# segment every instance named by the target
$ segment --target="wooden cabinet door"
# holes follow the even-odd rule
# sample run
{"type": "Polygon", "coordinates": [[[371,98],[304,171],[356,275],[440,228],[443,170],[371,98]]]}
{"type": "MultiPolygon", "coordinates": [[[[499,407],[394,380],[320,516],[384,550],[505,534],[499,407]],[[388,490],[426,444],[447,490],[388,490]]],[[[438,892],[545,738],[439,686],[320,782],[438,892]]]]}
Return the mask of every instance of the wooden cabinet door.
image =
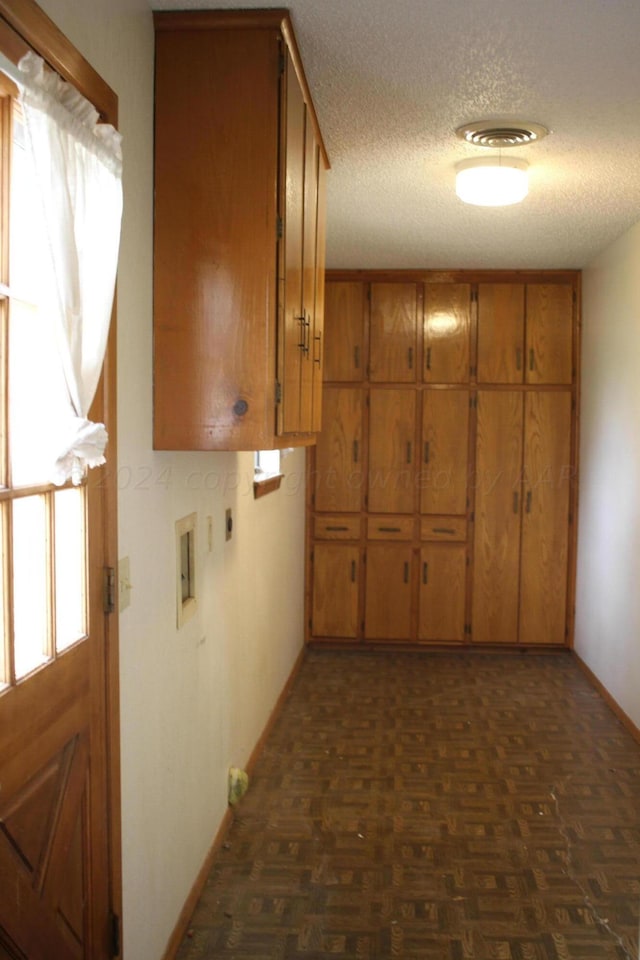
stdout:
{"type": "Polygon", "coordinates": [[[436,383],[465,383],[469,381],[470,367],[470,326],[471,314],[470,285],[463,283],[426,283],[425,288],[424,315],[424,353],[423,376],[425,382],[436,383]]]}
{"type": "Polygon", "coordinates": [[[417,339],[417,289],[414,283],[371,283],[370,351],[369,370],[370,380],[376,382],[412,382],[416,381],[417,339]]]}
{"type": "Polygon", "coordinates": [[[422,444],[420,451],[422,462],[418,477],[422,513],[449,514],[465,514],[467,503],[469,398],[468,390],[460,389],[446,390],[434,389],[423,392],[422,444]]]}
{"type": "Polygon", "coordinates": [[[369,434],[368,506],[370,512],[381,513],[412,513],[414,509],[415,493],[415,428],[416,392],[410,389],[385,389],[375,388],[370,391],[369,434]]]}
{"type": "Polygon", "coordinates": [[[411,637],[412,559],[412,548],[408,545],[386,544],[371,544],[367,547],[366,570],[365,633],[366,639],[379,640],[405,640],[411,637]]]}
{"type": "Polygon", "coordinates": [[[300,386],[301,398],[300,420],[298,429],[304,432],[311,432],[313,427],[313,390],[316,324],[316,267],[317,245],[319,156],[318,146],[308,111],[305,106],[304,177],[303,231],[302,260],[302,315],[304,319],[304,344],[301,350],[301,382],[300,386]]]}
{"type": "Polygon", "coordinates": [[[475,478],[475,514],[472,628],[473,641],[479,643],[516,643],[518,638],[518,608],[521,506],[521,479],[523,432],[523,394],[513,391],[479,391],[478,396],[476,473],[475,478]]]}
{"type": "Polygon", "coordinates": [[[532,384],[570,384],[572,380],[573,304],[573,287],[568,284],[528,284],[526,288],[526,381],[532,384]]]}
{"type": "Polygon", "coordinates": [[[520,599],[520,642],[526,644],[561,644],[565,642],[570,488],[571,481],[570,450],[571,415],[571,395],[567,392],[535,392],[527,393],[525,401],[525,440],[523,482],[523,498],[520,599]]]}
{"type": "Polygon", "coordinates": [[[324,381],[362,381],[366,360],[364,346],[364,309],[365,305],[364,286],[361,282],[327,281],[325,289],[324,381]]]}
{"type": "Polygon", "coordinates": [[[524,307],[525,301],[523,284],[496,283],[482,283],[478,289],[478,354],[477,377],[479,383],[519,383],[523,382],[524,350],[524,307]]]}
{"type": "Polygon", "coordinates": [[[358,546],[342,544],[323,543],[314,545],[313,551],[312,620],[312,634],[317,637],[356,638],[358,633],[358,590],[360,559],[358,546]]]}
{"type": "Polygon", "coordinates": [[[326,172],[323,159],[317,146],[318,158],[317,219],[316,232],[315,293],[314,325],[312,342],[313,346],[312,421],[311,428],[313,433],[320,433],[322,426],[322,395],[324,376],[324,331],[325,285],[324,281],[326,241],[326,172]]]}
{"type": "Polygon", "coordinates": [[[466,582],[466,546],[462,544],[431,543],[422,548],[420,558],[419,615],[418,639],[437,642],[464,641],[466,582]]]}
{"type": "Polygon", "coordinates": [[[361,510],[364,475],[362,469],[362,391],[357,388],[325,386],[323,394],[323,419],[324,427],[317,440],[315,455],[315,510],[323,512],[355,512],[361,510]]]}

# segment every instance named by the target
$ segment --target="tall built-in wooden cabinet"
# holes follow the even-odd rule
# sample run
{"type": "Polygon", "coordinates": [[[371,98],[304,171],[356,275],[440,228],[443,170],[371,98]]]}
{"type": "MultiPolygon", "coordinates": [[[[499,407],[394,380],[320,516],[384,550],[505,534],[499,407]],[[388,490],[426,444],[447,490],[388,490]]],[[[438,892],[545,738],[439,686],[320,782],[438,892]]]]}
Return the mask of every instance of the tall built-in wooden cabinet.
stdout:
{"type": "Polygon", "coordinates": [[[279,10],[267,11],[209,11],[156,13],[154,288],[154,446],[159,449],[263,449],[311,442],[321,423],[325,222],[324,217],[326,156],[289,19],[279,10]]]}
{"type": "Polygon", "coordinates": [[[308,452],[309,525],[308,603],[310,640],[538,646],[561,646],[570,642],[575,535],[577,342],[578,272],[414,274],[406,271],[399,275],[361,272],[329,274],[325,292],[325,378],[322,428],[316,448],[308,452]]]}

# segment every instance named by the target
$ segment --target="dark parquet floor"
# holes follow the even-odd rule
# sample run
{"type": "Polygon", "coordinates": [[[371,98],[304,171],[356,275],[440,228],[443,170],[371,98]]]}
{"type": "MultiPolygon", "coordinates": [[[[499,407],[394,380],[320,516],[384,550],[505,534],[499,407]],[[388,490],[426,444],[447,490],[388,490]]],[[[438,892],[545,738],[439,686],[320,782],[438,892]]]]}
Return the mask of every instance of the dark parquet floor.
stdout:
{"type": "Polygon", "coordinates": [[[640,907],[640,749],[568,655],[529,656],[325,651],[310,651],[255,767],[248,792],[240,803],[177,956],[179,960],[317,960],[324,958],[436,960],[637,960],[640,907]]]}

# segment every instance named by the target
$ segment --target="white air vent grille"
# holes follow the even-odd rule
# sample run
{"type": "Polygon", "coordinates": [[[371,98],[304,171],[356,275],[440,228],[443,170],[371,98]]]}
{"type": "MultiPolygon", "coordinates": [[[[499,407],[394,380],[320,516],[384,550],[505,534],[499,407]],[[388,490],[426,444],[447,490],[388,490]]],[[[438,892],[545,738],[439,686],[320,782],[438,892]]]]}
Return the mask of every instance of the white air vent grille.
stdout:
{"type": "Polygon", "coordinates": [[[457,136],[469,143],[477,146],[506,149],[531,143],[540,139],[548,134],[548,129],[538,123],[532,123],[485,121],[478,121],[459,127],[456,131],[457,136]]]}

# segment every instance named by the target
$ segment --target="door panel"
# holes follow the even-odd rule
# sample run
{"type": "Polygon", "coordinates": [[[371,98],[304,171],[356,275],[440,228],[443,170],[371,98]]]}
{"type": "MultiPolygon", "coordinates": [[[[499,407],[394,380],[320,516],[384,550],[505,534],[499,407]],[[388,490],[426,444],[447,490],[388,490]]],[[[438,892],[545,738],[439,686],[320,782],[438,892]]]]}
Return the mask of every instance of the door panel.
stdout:
{"type": "Polygon", "coordinates": [[[360,390],[347,387],[325,387],[323,391],[323,416],[324,428],[318,436],[315,453],[315,509],[319,511],[355,512],[361,508],[364,475],[362,465],[362,394],[360,390]]]}
{"type": "Polygon", "coordinates": [[[374,382],[412,382],[416,380],[417,344],[417,290],[415,284],[405,283],[371,283],[370,357],[370,380],[374,382]]]}
{"type": "Polygon", "coordinates": [[[366,361],[364,343],[364,285],[360,282],[331,281],[326,283],[325,292],[325,332],[324,355],[324,381],[362,381],[366,361]]]}
{"type": "Polygon", "coordinates": [[[419,639],[439,642],[464,641],[465,602],[466,592],[466,546],[462,544],[440,544],[432,543],[422,548],[421,554],[419,598],[419,639]]]}
{"type": "Polygon", "coordinates": [[[312,631],[315,637],[356,638],[358,633],[358,601],[360,560],[358,547],[332,544],[316,544],[313,549],[313,586],[312,631]]]}
{"type": "Polygon", "coordinates": [[[567,284],[528,284],[526,290],[526,329],[527,351],[526,376],[527,382],[534,384],[548,383],[563,384],[570,384],[572,380],[573,288],[567,284]]]}
{"type": "Polygon", "coordinates": [[[365,638],[371,640],[398,640],[409,639],[411,635],[412,559],[412,547],[393,544],[371,544],[367,548],[366,575],[365,638]]]}
{"type": "Polygon", "coordinates": [[[480,284],[478,288],[478,361],[477,374],[478,382],[504,384],[523,382],[524,350],[524,284],[499,284],[480,284]]]}
{"type": "Polygon", "coordinates": [[[411,389],[372,389],[370,395],[369,462],[368,481],[368,507],[371,513],[410,513],[414,511],[415,489],[415,427],[416,393],[411,389]]]}
{"type": "Polygon", "coordinates": [[[299,429],[304,432],[310,432],[313,428],[313,402],[314,358],[316,354],[314,337],[316,333],[321,337],[320,330],[316,331],[315,317],[316,303],[316,255],[317,249],[319,152],[309,115],[305,107],[304,195],[303,270],[302,303],[305,320],[305,330],[306,344],[301,353],[301,408],[299,429]]]}
{"type": "Polygon", "coordinates": [[[425,390],[423,397],[423,418],[421,454],[422,458],[419,480],[422,513],[447,514],[465,514],[467,503],[469,396],[468,390],[437,390],[425,390]]]}
{"type": "Polygon", "coordinates": [[[518,639],[518,591],[520,548],[522,436],[523,424],[523,398],[521,393],[510,391],[498,392],[478,391],[477,454],[475,484],[475,517],[472,622],[473,641],[479,643],[516,643],[518,639]]]}
{"type": "Polygon", "coordinates": [[[525,404],[525,457],[523,475],[523,506],[520,601],[520,642],[528,644],[561,644],[565,642],[569,526],[571,398],[568,392],[533,392],[527,394],[525,404]]]}
{"type": "Polygon", "coordinates": [[[469,377],[470,321],[471,317],[470,284],[438,283],[426,283],[425,289],[424,332],[424,355],[423,376],[425,382],[438,383],[468,383],[469,377]]]}
{"type": "Polygon", "coordinates": [[[319,433],[322,427],[322,395],[324,375],[324,355],[325,269],[326,247],[326,172],[323,161],[316,145],[318,174],[316,242],[315,285],[315,303],[313,333],[313,390],[312,413],[312,432],[319,433]]]}

